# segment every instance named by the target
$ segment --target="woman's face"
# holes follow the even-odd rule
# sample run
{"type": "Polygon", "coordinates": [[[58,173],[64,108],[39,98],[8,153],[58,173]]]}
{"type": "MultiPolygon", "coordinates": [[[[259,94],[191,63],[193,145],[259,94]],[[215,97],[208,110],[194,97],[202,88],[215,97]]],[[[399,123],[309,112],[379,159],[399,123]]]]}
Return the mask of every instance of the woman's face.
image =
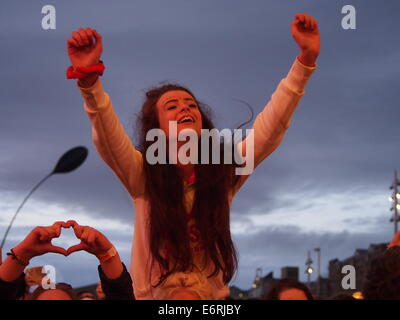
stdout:
{"type": "Polygon", "coordinates": [[[202,117],[197,103],[193,96],[187,92],[182,90],[173,90],[165,93],[159,98],[156,105],[157,109],[160,128],[164,131],[167,137],[170,137],[169,126],[169,121],[177,121],[177,135],[184,129],[193,129],[200,137],[202,126],[202,117]]]}

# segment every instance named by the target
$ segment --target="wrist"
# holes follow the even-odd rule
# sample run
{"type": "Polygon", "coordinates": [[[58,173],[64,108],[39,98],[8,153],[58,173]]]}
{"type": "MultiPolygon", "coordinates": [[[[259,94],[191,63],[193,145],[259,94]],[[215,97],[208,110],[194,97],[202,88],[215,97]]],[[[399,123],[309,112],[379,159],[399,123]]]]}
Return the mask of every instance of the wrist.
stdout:
{"type": "Polygon", "coordinates": [[[94,85],[98,77],[103,75],[105,67],[102,61],[100,59],[99,63],[93,65],[87,66],[74,66],[72,65],[68,67],[66,71],[66,75],[67,79],[78,79],[78,85],[84,88],[87,88],[94,85]]]}
{"type": "Polygon", "coordinates": [[[22,265],[26,266],[30,263],[29,262],[34,256],[33,254],[21,247],[18,246],[12,249],[11,249],[9,254],[12,258],[22,265]]]}
{"type": "Polygon", "coordinates": [[[301,51],[298,57],[299,61],[303,64],[310,67],[314,67],[316,65],[316,61],[318,57],[318,55],[316,52],[304,50],[305,51],[301,51]]]}
{"type": "Polygon", "coordinates": [[[83,88],[88,88],[94,85],[97,80],[99,76],[96,74],[91,74],[87,76],[78,80],[78,86],[82,87],[83,88]]]}
{"type": "Polygon", "coordinates": [[[118,253],[113,245],[111,248],[101,253],[97,254],[96,255],[96,256],[101,264],[112,260],[112,259],[118,255],[118,253]]]}

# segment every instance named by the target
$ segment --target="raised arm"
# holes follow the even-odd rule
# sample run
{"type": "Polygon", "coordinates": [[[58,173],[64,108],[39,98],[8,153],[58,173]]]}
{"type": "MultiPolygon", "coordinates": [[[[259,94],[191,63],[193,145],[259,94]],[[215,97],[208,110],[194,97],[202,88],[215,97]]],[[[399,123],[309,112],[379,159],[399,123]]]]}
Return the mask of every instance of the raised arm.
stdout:
{"type": "MultiPolygon", "coordinates": [[[[290,125],[290,119],[300,101],[309,78],[316,68],[316,60],[319,55],[320,49],[320,39],[317,21],[313,18],[305,14],[296,14],[295,18],[291,24],[291,32],[293,37],[300,49],[300,53],[293,64],[287,76],[280,83],[262,112],[256,117],[252,133],[238,146],[241,151],[243,156],[246,156],[246,149],[247,145],[254,145],[254,163],[253,168],[257,167],[259,163],[272,153],[280,144],[287,129],[290,125]],[[252,139],[254,142],[250,143],[252,139]]],[[[236,188],[238,189],[245,180],[247,176],[242,176],[236,188]]]]}
{"type": "MultiPolygon", "coordinates": [[[[113,108],[112,103],[108,95],[103,89],[102,84],[97,74],[93,73],[85,76],[79,79],[77,84],[82,96],[84,100],[84,108],[87,113],[92,124],[92,133],[94,143],[101,157],[111,168],[133,197],[137,197],[143,193],[143,172],[142,168],[143,160],[141,153],[135,149],[130,138],[126,133],[113,108]]],[[[79,67],[90,67],[99,63],[103,48],[101,35],[94,29],[86,28],[75,31],[67,41],[68,53],[72,65],[75,69],[79,67]]]]}

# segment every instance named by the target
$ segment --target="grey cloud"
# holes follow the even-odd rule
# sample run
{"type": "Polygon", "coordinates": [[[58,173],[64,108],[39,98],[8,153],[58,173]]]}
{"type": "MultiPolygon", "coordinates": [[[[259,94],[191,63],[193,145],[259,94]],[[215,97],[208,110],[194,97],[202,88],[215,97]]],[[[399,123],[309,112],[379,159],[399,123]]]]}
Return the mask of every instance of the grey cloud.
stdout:
{"type": "MultiPolygon", "coordinates": [[[[232,127],[248,117],[248,111],[233,99],[242,99],[251,104],[256,112],[260,112],[280,80],[285,75],[297,53],[297,48],[290,36],[289,24],[295,12],[309,12],[319,19],[322,39],[322,51],[314,74],[282,144],[255,172],[237,196],[232,209],[233,214],[258,211],[268,213],[277,208],[290,208],[297,203],[283,201],[285,195],[302,192],[311,198],[303,206],[313,206],[313,198],[323,193],[342,193],[350,190],[375,192],[387,190],[400,155],[398,141],[397,72],[399,44],[396,33],[398,21],[396,14],[400,8],[398,1],[386,1],[377,7],[376,2],[356,0],[351,2],[357,8],[358,30],[345,31],[340,28],[341,8],[346,2],[297,1],[296,6],[291,3],[256,1],[249,5],[241,1],[210,2],[154,1],[120,1],[112,5],[105,1],[96,1],[96,12],[88,16],[87,12],[93,8],[94,1],[79,2],[52,1],[57,10],[57,30],[44,32],[40,27],[41,5],[35,2],[4,2],[0,11],[0,29],[2,72],[0,95],[2,99],[0,122],[0,190],[13,192],[22,198],[36,182],[51,169],[62,152],[76,145],[87,145],[90,152],[87,162],[77,171],[68,175],[53,177],[34,194],[35,199],[58,203],[73,211],[76,206],[81,206],[94,217],[111,217],[131,224],[133,211],[130,197],[96,153],[91,141],[90,124],[82,109],[82,102],[73,82],[65,79],[64,72],[69,63],[65,51],[65,41],[71,31],[81,26],[93,26],[104,34],[104,60],[107,68],[103,82],[128,133],[132,135],[132,123],[139,109],[144,89],[162,80],[176,81],[190,87],[199,98],[212,106],[218,128],[232,127]]],[[[242,253],[247,250],[250,240],[245,238],[242,253]]],[[[257,260],[261,253],[255,250],[253,259],[257,260]]],[[[357,219],[349,222],[357,226],[357,219]]]]}

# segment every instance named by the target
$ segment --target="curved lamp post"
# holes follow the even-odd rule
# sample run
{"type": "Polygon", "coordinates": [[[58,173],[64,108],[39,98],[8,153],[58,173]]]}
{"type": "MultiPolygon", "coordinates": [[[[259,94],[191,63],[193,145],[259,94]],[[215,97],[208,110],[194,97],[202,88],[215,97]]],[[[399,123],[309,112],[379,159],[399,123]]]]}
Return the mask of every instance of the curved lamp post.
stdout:
{"type": "Polygon", "coordinates": [[[88,152],[87,148],[82,146],[78,146],[69,150],[62,155],[52,172],[45,177],[37,184],[34,187],[25,198],[21,204],[18,208],[11,221],[6,231],[1,243],[0,248],[0,264],[1,262],[1,253],[8,234],[11,228],[13,223],[22,207],[35,190],[45,181],[54,174],[68,173],[74,170],[80,166],[87,158],[88,152]]]}

